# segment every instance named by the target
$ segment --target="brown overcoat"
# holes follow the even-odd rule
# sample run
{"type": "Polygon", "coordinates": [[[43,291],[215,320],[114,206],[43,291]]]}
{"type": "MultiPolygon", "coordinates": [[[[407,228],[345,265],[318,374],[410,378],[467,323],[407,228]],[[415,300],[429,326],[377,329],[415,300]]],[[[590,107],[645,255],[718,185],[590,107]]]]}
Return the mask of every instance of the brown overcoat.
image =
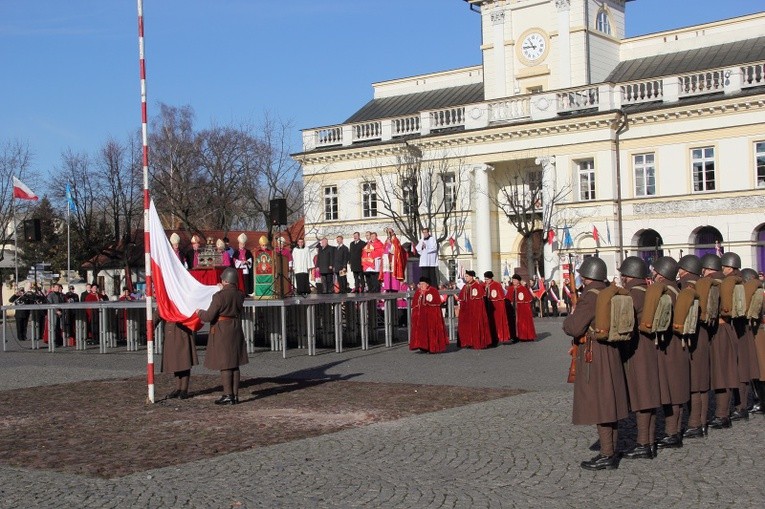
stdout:
{"type": "MultiPolygon", "coordinates": [[[[738,388],[737,357],[737,337],[729,318],[728,320],[720,318],[716,329],[710,343],[710,355],[711,389],[716,390],[734,388],[738,388]]],[[[711,278],[722,281],[726,276],[721,272],[717,271],[710,274],[711,278]]]]}
{"type": "MultiPolygon", "coordinates": [[[[623,367],[619,351],[615,344],[588,339],[586,344],[579,345],[576,361],[576,377],[574,385],[574,391],[572,424],[594,424],[613,423],[628,416],[627,395],[623,367]],[[585,354],[589,346],[591,349],[592,359],[590,363],[585,362],[585,354]]],[[[588,333],[591,324],[595,318],[596,293],[589,291],[593,289],[602,290],[606,288],[606,284],[601,282],[593,282],[586,286],[574,312],[567,316],[563,324],[563,329],[566,334],[576,339],[588,333]]]]}
{"type": "MultiPolygon", "coordinates": [[[[675,334],[671,329],[659,334],[658,350],[659,382],[661,397],[661,404],[666,405],[681,405],[690,400],[690,366],[689,353],[680,336],[675,334]]],[[[677,286],[670,282],[666,282],[667,286],[670,290],[668,294],[672,300],[673,308],[678,294],[672,289],[677,290],[677,286]]]]}
{"type": "Polygon", "coordinates": [[[163,351],[161,363],[161,372],[177,372],[190,370],[192,366],[198,364],[198,358],[192,331],[180,324],[173,322],[165,322],[164,329],[164,336],[163,351]]]}
{"type": "MultiPolygon", "coordinates": [[[[705,392],[709,390],[710,386],[710,350],[709,337],[710,339],[709,327],[703,324],[699,318],[696,334],[688,336],[690,391],[695,392],[705,392]]],[[[699,276],[689,273],[680,277],[680,288],[684,289],[688,287],[695,288],[696,282],[699,276]]]]}
{"type": "Polygon", "coordinates": [[[233,369],[248,363],[248,359],[240,317],[243,310],[244,294],[235,287],[230,285],[224,285],[223,289],[213,295],[212,301],[208,310],[199,310],[199,316],[202,321],[211,323],[210,331],[204,363],[205,367],[215,370],[224,370],[233,369]]]}
{"type": "MultiPolygon", "coordinates": [[[[658,353],[653,335],[639,331],[636,327],[632,340],[622,348],[630,407],[631,411],[649,410],[661,406],[658,367],[658,353]]],[[[641,279],[633,279],[625,284],[625,288],[630,291],[636,315],[636,326],[640,321],[644,308],[646,282],[641,279]]]]}

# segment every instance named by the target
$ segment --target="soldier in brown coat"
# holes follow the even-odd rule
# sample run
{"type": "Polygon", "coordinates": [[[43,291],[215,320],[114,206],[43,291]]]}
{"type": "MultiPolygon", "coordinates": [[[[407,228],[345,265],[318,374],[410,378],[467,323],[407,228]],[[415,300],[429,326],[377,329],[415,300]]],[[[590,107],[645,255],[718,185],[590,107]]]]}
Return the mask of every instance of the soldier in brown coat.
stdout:
{"type": "MultiPolygon", "coordinates": [[[[701,438],[707,434],[708,393],[710,386],[710,338],[709,325],[699,322],[696,334],[688,336],[689,363],[690,373],[690,397],[688,427],[683,435],[684,438],[701,438]]],[[[694,289],[702,271],[700,259],[694,255],[685,255],[678,260],[678,272],[681,291],[688,287],[694,289]]]]}
{"type": "Polygon", "coordinates": [[[596,425],[600,443],[600,454],[581,463],[581,467],[589,470],[618,469],[618,460],[615,449],[618,435],[618,421],[628,416],[627,396],[623,368],[618,348],[612,343],[594,340],[591,325],[595,317],[597,292],[606,288],[607,270],[605,262],[593,256],[585,259],[578,271],[583,280],[584,290],[574,312],[567,316],[563,325],[564,332],[572,338],[577,349],[572,422],[578,425],[596,425]]]}
{"type": "MultiPolygon", "coordinates": [[[[624,454],[625,459],[654,459],[656,452],[655,445],[656,409],[661,405],[658,366],[658,355],[654,339],[652,336],[636,329],[631,342],[623,348],[627,386],[629,395],[630,409],[636,416],[637,434],[635,446],[624,454]]],[[[646,279],[650,273],[644,260],[636,256],[629,256],[623,261],[619,269],[623,285],[629,292],[632,298],[636,316],[636,323],[638,323],[643,312],[646,290],[646,279]]]]}
{"type": "Polygon", "coordinates": [[[190,379],[191,367],[198,364],[198,359],[192,331],[181,324],[174,322],[165,322],[163,350],[161,365],[161,372],[173,372],[176,379],[176,389],[165,397],[168,399],[185,399],[189,398],[188,392],[190,379]]]}
{"type": "MultiPolygon", "coordinates": [[[[729,318],[720,317],[716,328],[712,332],[710,343],[710,359],[711,387],[714,392],[715,402],[715,416],[708,426],[716,429],[730,428],[731,424],[729,415],[732,390],[738,387],[736,360],[735,343],[737,339],[729,318]]],[[[721,281],[725,277],[722,271],[722,265],[719,257],[713,254],[706,254],[701,259],[703,276],[721,281]]]]}
{"type": "MultiPolygon", "coordinates": [[[[688,351],[682,337],[674,333],[671,326],[667,331],[658,334],[659,384],[665,419],[665,428],[666,436],[657,443],[658,448],[677,448],[682,447],[682,440],[680,432],[683,405],[690,400],[690,363],[688,351]]],[[[678,263],[668,255],[657,259],[654,263],[654,282],[665,284],[674,309],[679,290],[675,281],[678,270],[678,263]]]]}
{"type": "Polygon", "coordinates": [[[238,391],[240,379],[239,365],[248,364],[248,360],[240,318],[243,308],[244,294],[238,290],[238,275],[235,269],[229,267],[224,270],[221,276],[222,289],[213,296],[212,301],[208,310],[197,310],[200,319],[211,324],[210,332],[204,364],[209,369],[220,370],[224,392],[223,396],[214,403],[220,405],[234,405],[238,403],[238,391]]]}
{"type": "MultiPolygon", "coordinates": [[[[731,317],[729,321],[735,333],[736,372],[738,377],[737,386],[738,396],[735,409],[730,416],[731,420],[749,420],[748,403],[750,381],[759,377],[758,367],[756,363],[756,352],[754,346],[754,339],[746,317],[731,317]]],[[[741,275],[741,259],[736,253],[728,252],[721,257],[722,270],[727,280],[735,279],[737,283],[744,284],[741,275]]],[[[731,314],[727,304],[723,306],[723,294],[721,290],[721,314],[725,316],[731,314]]]]}
{"type": "MultiPolygon", "coordinates": [[[[759,308],[755,316],[746,316],[744,343],[740,344],[740,349],[745,349],[745,355],[747,362],[747,369],[755,399],[759,402],[762,397],[762,393],[761,380],[765,374],[760,366],[755,338],[762,316],[759,308]]],[[[746,306],[747,312],[752,305],[752,300],[757,292],[762,292],[762,283],[759,281],[757,272],[753,269],[749,268],[741,269],[741,276],[744,283],[746,298],[746,306]]],[[[753,408],[748,411],[754,411],[754,406],[753,408]]],[[[760,410],[761,406],[757,408],[760,410]]]]}

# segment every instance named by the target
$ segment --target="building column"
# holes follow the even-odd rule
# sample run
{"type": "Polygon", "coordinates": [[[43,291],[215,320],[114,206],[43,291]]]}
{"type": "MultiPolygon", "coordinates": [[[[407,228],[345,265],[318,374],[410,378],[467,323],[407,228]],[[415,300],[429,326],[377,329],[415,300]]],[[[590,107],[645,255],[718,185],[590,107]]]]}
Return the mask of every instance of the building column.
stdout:
{"type": "MultiPolygon", "coordinates": [[[[554,156],[539,157],[535,159],[535,164],[542,166],[542,198],[543,214],[542,214],[543,238],[544,277],[546,281],[555,277],[555,271],[558,267],[558,258],[553,250],[554,244],[547,243],[547,237],[549,229],[555,230],[556,225],[553,223],[554,203],[556,192],[556,169],[554,156]]],[[[557,239],[559,244],[561,239],[557,239]]]]}
{"type": "Polygon", "coordinates": [[[557,86],[552,88],[565,88],[570,87],[572,82],[571,63],[571,42],[570,31],[571,27],[570,14],[570,0],[556,0],[556,6],[558,13],[558,46],[559,54],[558,71],[559,82],[557,86]]]}
{"type": "Polygon", "coordinates": [[[490,199],[489,194],[489,180],[488,175],[494,168],[487,164],[481,164],[473,166],[475,189],[475,221],[471,233],[473,238],[474,256],[477,262],[474,268],[477,275],[482,276],[485,271],[492,270],[492,248],[490,199]]]}

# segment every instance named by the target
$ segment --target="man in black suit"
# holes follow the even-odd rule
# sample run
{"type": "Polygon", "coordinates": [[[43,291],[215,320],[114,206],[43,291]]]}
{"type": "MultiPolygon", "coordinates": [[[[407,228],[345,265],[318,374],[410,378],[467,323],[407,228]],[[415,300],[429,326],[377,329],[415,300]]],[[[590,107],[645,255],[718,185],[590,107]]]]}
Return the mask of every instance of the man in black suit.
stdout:
{"type": "Polygon", "coordinates": [[[338,279],[339,293],[348,293],[347,270],[350,259],[350,252],[348,247],[343,244],[344,238],[339,235],[336,239],[334,262],[333,268],[335,276],[338,279]]]}
{"type": "Polygon", "coordinates": [[[333,293],[334,287],[334,266],[335,248],[328,245],[328,241],[326,237],[322,237],[317,252],[317,266],[319,269],[321,275],[322,287],[322,293],[329,294],[333,293]]]}
{"type": "Polygon", "coordinates": [[[354,278],[354,292],[359,293],[364,291],[364,275],[361,260],[363,248],[366,246],[366,242],[360,239],[360,235],[359,232],[354,232],[352,241],[349,248],[349,262],[354,278]]]}

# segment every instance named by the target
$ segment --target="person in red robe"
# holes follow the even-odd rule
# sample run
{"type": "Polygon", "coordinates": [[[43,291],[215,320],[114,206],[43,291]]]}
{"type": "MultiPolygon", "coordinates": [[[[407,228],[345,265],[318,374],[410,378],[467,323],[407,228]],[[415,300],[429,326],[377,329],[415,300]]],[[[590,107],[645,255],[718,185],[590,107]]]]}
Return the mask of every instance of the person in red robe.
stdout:
{"type": "Polygon", "coordinates": [[[512,285],[508,290],[506,298],[511,301],[514,312],[514,338],[521,341],[534,341],[536,338],[536,333],[532,315],[532,305],[534,297],[533,293],[525,286],[521,284],[521,276],[515,273],[512,278],[512,285]]]}
{"type": "Polygon", "coordinates": [[[460,346],[465,348],[484,349],[491,345],[491,337],[484,299],[485,295],[484,286],[475,279],[475,272],[471,270],[465,272],[465,284],[460,291],[458,299],[459,305],[459,312],[458,329],[460,346]]]}
{"type": "Polygon", "coordinates": [[[487,303],[488,320],[493,344],[502,343],[511,343],[511,338],[505,305],[505,290],[499,282],[493,280],[494,275],[492,271],[486,271],[484,274],[484,281],[487,303]]]}
{"type": "Polygon", "coordinates": [[[400,241],[392,228],[387,228],[387,239],[384,245],[384,257],[383,270],[378,277],[382,283],[382,291],[400,291],[403,285],[407,261],[407,255],[405,251],[402,247],[400,241]]]}
{"type": "Polygon", "coordinates": [[[412,300],[411,315],[411,321],[410,350],[419,350],[431,353],[438,353],[446,351],[448,344],[448,339],[441,310],[441,300],[438,290],[432,286],[428,277],[421,277],[412,300]]]}

